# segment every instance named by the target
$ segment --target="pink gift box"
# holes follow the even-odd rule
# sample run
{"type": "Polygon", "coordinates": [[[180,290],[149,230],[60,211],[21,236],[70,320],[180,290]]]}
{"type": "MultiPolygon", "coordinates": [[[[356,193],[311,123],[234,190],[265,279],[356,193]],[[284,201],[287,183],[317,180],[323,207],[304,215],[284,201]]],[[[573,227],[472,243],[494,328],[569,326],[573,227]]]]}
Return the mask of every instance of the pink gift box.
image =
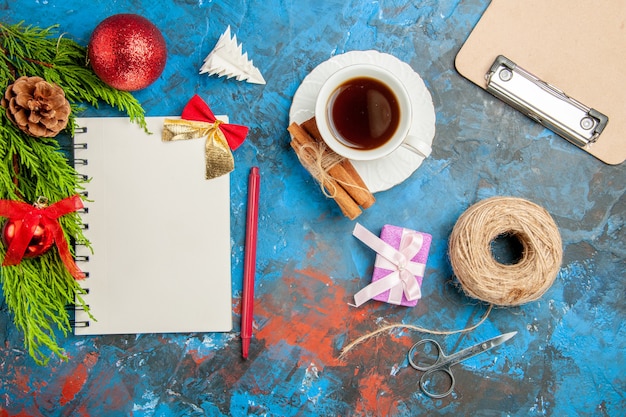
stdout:
{"type": "MultiPolygon", "coordinates": [[[[432,236],[429,234],[391,225],[383,225],[380,235],[380,239],[396,249],[400,247],[401,240],[403,233],[416,233],[421,235],[423,239],[423,243],[418,253],[410,261],[426,264],[432,240],[432,236]]],[[[372,283],[390,274],[392,271],[375,266],[372,277],[372,283]]],[[[376,301],[388,302],[390,289],[372,298],[376,301]]],[[[418,299],[409,301],[403,293],[401,305],[409,307],[413,307],[417,305],[418,299]]],[[[421,288],[423,276],[414,276],[421,288]]],[[[376,255],[377,262],[381,255],[376,255]]]]}

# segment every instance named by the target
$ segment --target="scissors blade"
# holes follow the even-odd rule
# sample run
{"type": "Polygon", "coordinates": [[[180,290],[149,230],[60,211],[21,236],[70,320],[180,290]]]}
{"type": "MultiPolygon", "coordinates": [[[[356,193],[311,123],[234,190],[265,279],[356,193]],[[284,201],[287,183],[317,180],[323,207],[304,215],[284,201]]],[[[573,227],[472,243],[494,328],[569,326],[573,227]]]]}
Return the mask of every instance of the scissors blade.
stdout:
{"type": "Polygon", "coordinates": [[[489,350],[507,341],[517,334],[517,331],[516,331],[503,334],[487,340],[474,346],[480,347],[482,352],[489,350]]]}
{"type": "Polygon", "coordinates": [[[492,346],[493,347],[497,346],[507,341],[513,337],[517,334],[517,331],[512,331],[514,332],[509,332],[496,337],[488,340],[487,342],[491,342],[492,346]]]}
{"type": "Polygon", "coordinates": [[[507,341],[517,334],[517,330],[497,336],[465,349],[449,356],[447,360],[436,365],[442,366],[446,365],[451,366],[464,360],[482,353],[495,347],[507,341]]]}

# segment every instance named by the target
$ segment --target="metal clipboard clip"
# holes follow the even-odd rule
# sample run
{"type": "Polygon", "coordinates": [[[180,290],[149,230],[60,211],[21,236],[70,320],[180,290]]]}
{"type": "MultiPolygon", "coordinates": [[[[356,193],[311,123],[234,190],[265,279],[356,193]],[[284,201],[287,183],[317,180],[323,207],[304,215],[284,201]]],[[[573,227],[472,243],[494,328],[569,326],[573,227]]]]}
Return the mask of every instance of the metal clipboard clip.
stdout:
{"type": "Polygon", "coordinates": [[[608,122],[608,117],[595,109],[590,108],[570,97],[560,90],[546,82],[542,81],[500,54],[496,59],[485,77],[487,81],[487,91],[539,123],[548,128],[579,147],[584,147],[596,141],[608,122]]]}

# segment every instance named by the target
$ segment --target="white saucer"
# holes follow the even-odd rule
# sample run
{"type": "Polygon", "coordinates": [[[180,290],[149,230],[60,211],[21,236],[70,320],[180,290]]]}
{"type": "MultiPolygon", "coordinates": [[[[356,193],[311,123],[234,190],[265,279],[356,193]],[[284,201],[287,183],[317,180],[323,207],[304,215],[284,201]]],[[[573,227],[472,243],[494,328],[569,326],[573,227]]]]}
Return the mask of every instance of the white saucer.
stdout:
{"type": "MultiPolygon", "coordinates": [[[[320,64],[307,75],[295,93],[289,115],[289,123],[301,123],[313,117],[315,110],[315,102],[321,86],[329,76],[344,66],[367,63],[381,66],[393,72],[405,85],[411,97],[413,108],[413,121],[410,134],[421,138],[423,142],[431,146],[435,132],[435,113],[431,95],[420,76],[407,64],[391,55],[372,50],[366,51],[353,51],[338,55],[320,64]]],[[[369,189],[373,193],[386,190],[406,180],[421,164],[425,158],[403,147],[399,148],[386,157],[372,161],[351,161],[369,189]]]]}

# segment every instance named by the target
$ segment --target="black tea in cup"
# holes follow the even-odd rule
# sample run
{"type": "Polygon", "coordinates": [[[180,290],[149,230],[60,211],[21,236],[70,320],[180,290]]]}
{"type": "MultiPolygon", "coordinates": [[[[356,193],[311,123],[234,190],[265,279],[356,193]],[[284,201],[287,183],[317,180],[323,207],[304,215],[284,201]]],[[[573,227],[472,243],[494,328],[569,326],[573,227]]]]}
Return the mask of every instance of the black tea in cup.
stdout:
{"type": "Polygon", "coordinates": [[[400,123],[400,106],[394,92],[384,83],[374,78],[368,77],[355,77],[344,82],[334,91],[329,100],[328,113],[329,124],[334,131],[336,138],[346,146],[357,149],[364,150],[374,149],[384,145],[393,137],[400,123]]]}

